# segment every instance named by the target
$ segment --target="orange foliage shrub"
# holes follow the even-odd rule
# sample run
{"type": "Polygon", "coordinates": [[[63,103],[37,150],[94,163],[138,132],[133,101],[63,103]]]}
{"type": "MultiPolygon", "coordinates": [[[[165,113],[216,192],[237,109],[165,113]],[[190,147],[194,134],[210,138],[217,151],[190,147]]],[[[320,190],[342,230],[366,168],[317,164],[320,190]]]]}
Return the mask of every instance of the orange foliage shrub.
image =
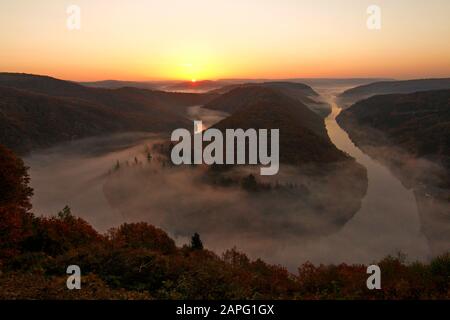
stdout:
{"type": "Polygon", "coordinates": [[[110,239],[114,245],[119,247],[142,248],[146,248],[158,252],[166,254],[175,252],[176,250],[175,242],[162,230],[144,222],[138,223],[126,223],[117,228],[111,229],[108,234],[110,239]]]}
{"type": "Polygon", "coordinates": [[[78,217],[74,217],[70,212],[70,209],[67,207],[55,217],[38,217],[33,220],[33,234],[24,242],[24,249],[31,251],[39,251],[47,253],[51,256],[55,256],[63,253],[71,249],[94,244],[104,238],[84,220],[78,217]]]}

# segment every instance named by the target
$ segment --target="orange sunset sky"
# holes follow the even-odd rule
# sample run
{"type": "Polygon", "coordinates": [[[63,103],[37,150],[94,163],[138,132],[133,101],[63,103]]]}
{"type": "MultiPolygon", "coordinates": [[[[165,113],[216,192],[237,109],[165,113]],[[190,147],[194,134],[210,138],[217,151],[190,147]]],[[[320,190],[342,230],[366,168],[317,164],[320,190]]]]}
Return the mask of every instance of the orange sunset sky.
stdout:
{"type": "Polygon", "coordinates": [[[44,74],[66,79],[85,81],[108,79],[136,80],[177,79],[264,78],[322,77],[388,77],[395,78],[450,77],[450,0],[312,0],[308,1],[296,0],[177,0],[126,0],[42,0],[38,1],[20,0],[8,1],[0,0],[0,71],[44,74]],[[377,31],[367,29],[367,6],[377,4],[382,10],[382,29],[377,31]],[[81,30],[69,30],[66,25],[67,16],[66,9],[71,3],[81,7],[81,30]]]}

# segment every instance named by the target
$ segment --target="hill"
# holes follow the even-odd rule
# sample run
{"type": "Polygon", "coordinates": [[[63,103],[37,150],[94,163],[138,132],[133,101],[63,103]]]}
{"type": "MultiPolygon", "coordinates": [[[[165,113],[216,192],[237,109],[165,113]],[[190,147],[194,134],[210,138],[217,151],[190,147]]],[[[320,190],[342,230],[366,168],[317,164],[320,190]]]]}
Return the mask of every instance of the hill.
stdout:
{"type": "Polygon", "coordinates": [[[450,170],[450,90],[439,90],[435,91],[420,92],[409,94],[396,94],[375,96],[357,103],[350,108],[344,111],[337,117],[337,122],[352,131],[356,142],[373,145],[393,145],[403,149],[415,157],[425,157],[440,163],[450,170]],[[368,130],[373,129],[383,133],[376,141],[373,136],[352,130],[355,125],[362,126],[368,130]]]}
{"type": "Polygon", "coordinates": [[[78,83],[86,87],[102,88],[115,89],[126,87],[132,87],[136,88],[152,90],[157,89],[158,86],[157,83],[140,81],[131,81],[111,80],[101,80],[103,81],[84,82],[80,82],[78,83]]]}
{"type": "Polygon", "coordinates": [[[406,93],[410,93],[424,91],[447,89],[450,89],[450,78],[442,78],[440,79],[422,79],[399,81],[382,81],[360,86],[344,91],[339,97],[340,102],[344,107],[348,107],[355,102],[375,95],[383,94],[406,93]]]}
{"type": "Polygon", "coordinates": [[[261,86],[268,87],[274,89],[284,90],[284,93],[291,92],[294,94],[305,96],[318,96],[317,92],[316,92],[309,86],[305,84],[301,83],[292,82],[284,81],[276,81],[272,82],[255,82],[241,83],[228,85],[218,89],[212,91],[215,93],[223,94],[228,92],[236,88],[242,87],[255,86],[261,86]]]}
{"type": "Polygon", "coordinates": [[[206,80],[202,80],[200,81],[184,81],[175,83],[164,87],[164,90],[171,91],[205,91],[212,90],[225,85],[226,83],[227,82],[219,81],[206,80]]]}
{"type": "Polygon", "coordinates": [[[0,142],[21,153],[37,148],[50,146],[59,142],[100,134],[129,131],[168,132],[177,128],[189,126],[189,121],[186,116],[186,108],[193,105],[203,104],[215,96],[208,94],[173,93],[133,88],[106,89],[102,88],[88,88],[73,82],[65,81],[49,77],[24,74],[0,73],[0,101],[2,128],[0,142]]]}
{"type": "Polygon", "coordinates": [[[330,141],[326,132],[323,121],[320,117],[301,103],[272,89],[256,86],[237,88],[210,102],[206,107],[233,113],[228,117],[213,126],[222,130],[236,128],[246,129],[251,128],[280,129],[280,162],[298,165],[309,162],[330,162],[349,159],[347,155],[338,150],[330,141]]]}
{"type": "Polygon", "coordinates": [[[302,83],[298,83],[282,81],[276,82],[268,82],[252,83],[234,84],[230,85],[211,91],[211,93],[225,94],[235,89],[249,87],[263,87],[272,89],[276,90],[285,95],[304,104],[313,111],[324,117],[328,115],[330,111],[329,105],[321,101],[318,93],[314,91],[311,87],[307,85],[302,83]]]}
{"type": "Polygon", "coordinates": [[[189,121],[181,117],[172,115],[168,118],[151,116],[150,112],[134,113],[108,109],[102,105],[75,98],[54,97],[10,88],[0,87],[0,128],[0,142],[20,153],[25,153],[35,149],[49,147],[61,142],[104,134],[129,131],[148,131],[161,132],[170,129],[189,125],[189,121]]]}
{"type": "Polygon", "coordinates": [[[178,113],[182,109],[188,106],[202,104],[209,101],[217,95],[209,94],[177,93],[147,90],[133,87],[123,87],[116,89],[94,88],[86,87],[74,82],[62,80],[46,76],[26,74],[8,73],[0,73],[0,86],[10,87],[48,95],[58,97],[67,97],[81,99],[102,104],[111,108],[130,111],[137,110],[152,110],[166,112],[173,112],[178,113]]]}

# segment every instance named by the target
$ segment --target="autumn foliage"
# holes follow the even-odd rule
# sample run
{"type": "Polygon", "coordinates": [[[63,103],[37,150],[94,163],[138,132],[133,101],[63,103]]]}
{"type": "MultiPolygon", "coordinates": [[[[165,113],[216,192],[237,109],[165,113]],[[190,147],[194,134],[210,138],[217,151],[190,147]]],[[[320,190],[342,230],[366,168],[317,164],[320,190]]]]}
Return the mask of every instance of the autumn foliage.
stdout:
{"type": "Polygon", "coordinates": [[[176,251],[175,242],[162,230],[144,222],[138,223],[123,223],[120,227],[112,229],[107,233],[110,240],[115,246],[129,248],[143,248],[162,253],[172,253],[176,251]]]}
{"type": "Polygon", "coordinates": [[[32,216],[29,212],[31,208],[30,198],[32,195],[32,190],[29,186],[29,177],[23,161],[2,145],[0,145],[0,258],[10,256],[17,253],[19,244],[29,235],[30,229],[30,224],[32,216]]]}
{"type": "Polygon", "coordinates": [[[50,217],[34,217],[32,221],[32,233],[23,243],[23,247],[26,251],[39,252],[43,252],[51,256],[55,256],[67,252],[68,250],[77,248],[91,244],[104,238],[99,234],[84,220],[73,216],[67,206],[56,216],[50,217]]]}
{"type": "Polygon", "coordinates": [[[315,265],[308,263],[301,266],[295,274],[281,266],[268,264],[259,259],[253,260],[235,248],[228,250],[220,256],[204,248],[199,234],[195,234],[190,245],[180,247],[162,230],[147,223],[126,223],[101,235],[81,218],[75,217],[67,206],[54,217],[38,217],[31,214],[29,179],[23,163],[5,148],[0,148],[0,173],[1,177],[0,214],[0,299],[236,299],[450,299],[450,254],[433,259],[430,263],[405,263],[403,256],[388,257],[378,263],[382,270],[382,289],[370,291],[366,287],[367,274],[365,265],[315,265]],[[65,283],[67,265],[78,264],[82,271],[82,290],[68,291],[65,283]]]}

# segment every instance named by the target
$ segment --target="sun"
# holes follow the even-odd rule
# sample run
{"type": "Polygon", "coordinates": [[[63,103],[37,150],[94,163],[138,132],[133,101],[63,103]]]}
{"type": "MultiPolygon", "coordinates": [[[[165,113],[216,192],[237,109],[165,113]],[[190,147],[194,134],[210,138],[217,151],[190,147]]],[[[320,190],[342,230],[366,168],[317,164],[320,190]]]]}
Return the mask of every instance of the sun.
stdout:
{"type": "Polygon", "coordinates": [[[191,80],[192,83],[196,83],[198,81],[194,78],[192,79],[191,80]]]}

